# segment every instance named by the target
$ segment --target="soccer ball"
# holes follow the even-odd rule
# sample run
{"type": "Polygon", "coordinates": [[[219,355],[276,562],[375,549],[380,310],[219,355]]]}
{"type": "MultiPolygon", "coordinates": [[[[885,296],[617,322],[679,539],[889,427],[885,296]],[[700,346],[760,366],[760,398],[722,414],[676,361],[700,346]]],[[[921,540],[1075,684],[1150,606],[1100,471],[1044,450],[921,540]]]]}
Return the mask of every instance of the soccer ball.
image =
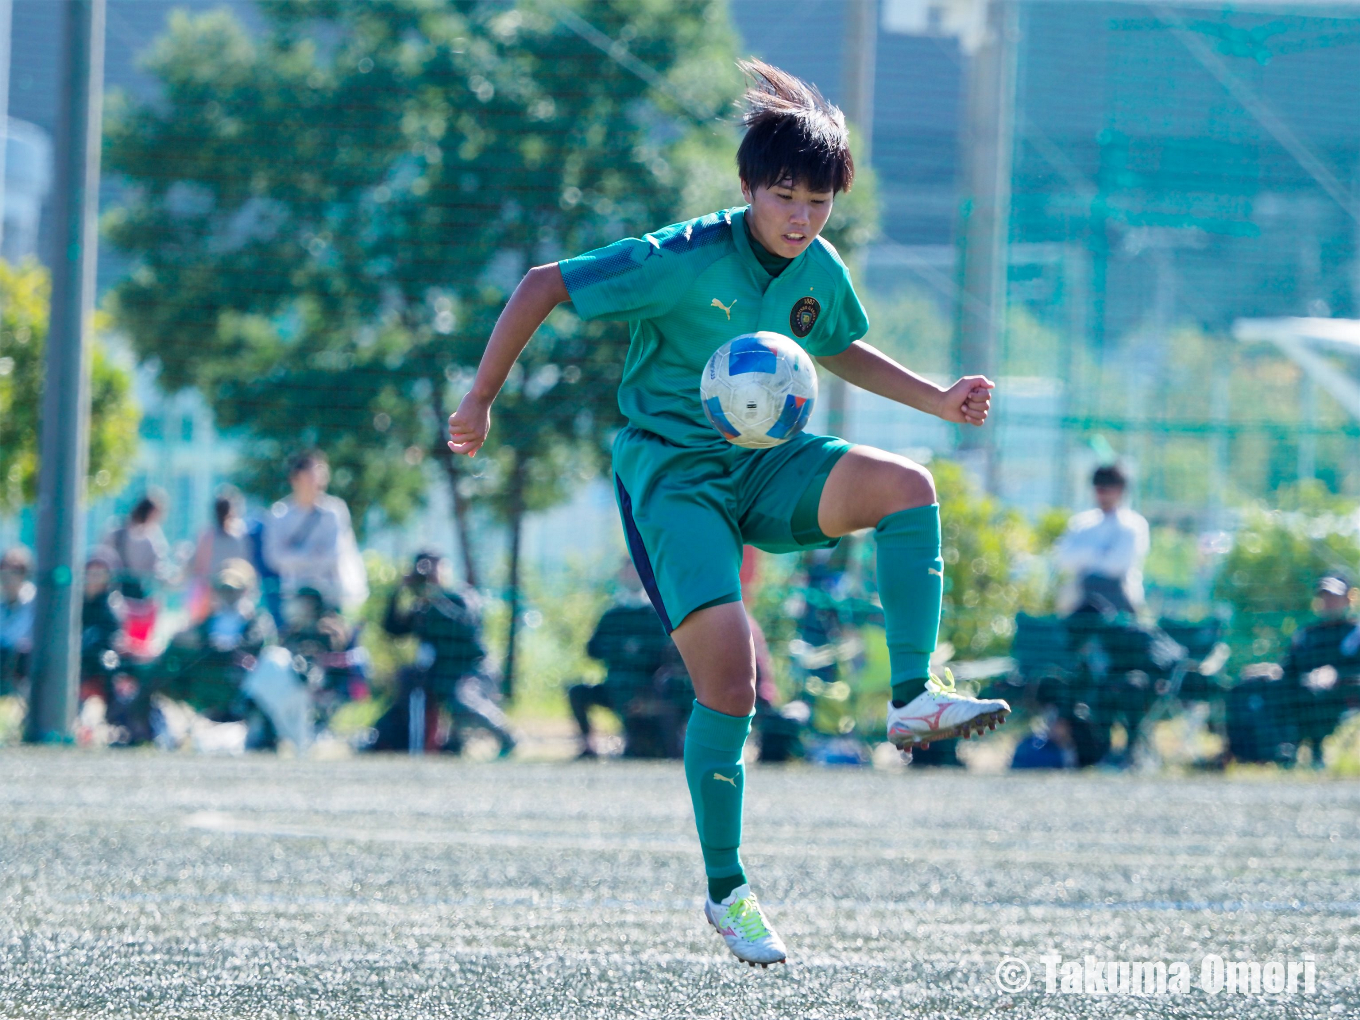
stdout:
{"type": "Polygon", "coordinates": [[[782,444],[805,427],[816,399],[818,382],[814,366],[808,354],[790,338],[776,333],[764,331],[741,335],[725,343],[711,356],[703,372],[700,389],[703,410],[710,423],[731,443],[745,448],[767,448],[782,444]]]}

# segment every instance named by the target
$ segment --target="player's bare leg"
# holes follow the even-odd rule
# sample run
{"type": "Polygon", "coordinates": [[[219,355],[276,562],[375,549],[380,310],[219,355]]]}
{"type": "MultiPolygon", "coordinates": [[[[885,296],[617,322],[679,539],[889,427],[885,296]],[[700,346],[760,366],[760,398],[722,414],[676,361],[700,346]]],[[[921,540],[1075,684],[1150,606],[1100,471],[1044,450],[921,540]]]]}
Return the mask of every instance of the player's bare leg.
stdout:
{"type": "Polygon", "coordinates": [[[695,686],[696,702],[686,733],[685,766],[710,888],[704,914],[739,959],[753,966],[783,962],[787,953],[781,938],[772,930],[747,882],[739,855],[744,777],[742,754],[755,704],[755,651],[745,610],[740,600],[692,612],[672,634],[695,686]]]}

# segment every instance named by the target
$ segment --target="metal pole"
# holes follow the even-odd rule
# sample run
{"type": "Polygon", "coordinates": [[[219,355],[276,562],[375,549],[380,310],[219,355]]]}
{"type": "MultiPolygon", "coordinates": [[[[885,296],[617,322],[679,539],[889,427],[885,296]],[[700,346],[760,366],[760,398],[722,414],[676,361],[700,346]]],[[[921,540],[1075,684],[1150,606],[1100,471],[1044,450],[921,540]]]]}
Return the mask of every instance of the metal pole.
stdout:
{"type": "MultiPolygon", "coordinates": [[[[871,165],[874,110],[874,96],[879,0],[847,0],[845,7],[844,41],[842,78],[843,104],[847,119],[856,132],[854,151],[857,167],[866,168],[871,165]]],[[[849,425],[849,398],[847,383],[838,376],[829,375],[827,389],[827,431],[834,435],[843,437],[849,425]]],[[[860,251],[847,252],[854,276],[862,277],[865,261],[860,251]]]]}
{"type": "MultiPolygon", "coordinates": [[[[963,204],[961,305],[956,318],[958,332],[955,350],[955,370],[960,374],[995,374],[1005,329],[1012,150],[1014,134],[1018,3],[994,0],[988,4],[986,35],[970,62],[965,156],[967,189],[963,204]]],[[[970,461],[989,491],[994,490],[993,428],[960,427],[960,449],[965,461],[970,461]]]]}
{"type": "Polygon", "coordinates": [[[843,69],[842,82],[845,99],[844,108],[849,122],[857,128],[859,136],[856,141],[856,162],[865,165],[871,164],[876,57],[878,0],[847,0],[845,32],[845,65],[843,69]]]}
{"type": "Polygon", "coordinates": [[[0,252],[3,248],[5,222],[7,149],[8,139],[9,83],[11,60],[12,18],[12,0],[0,0],[0,252]]]}
{"type": "Polygon", "coordinates": [[[86,337],[92,318],[97,250],[96,220],[98,197],[104,42],[104,0],[68,0],[61,6],[64,23],[64,62],[56,144],[56,185],[53,198],[52,300],[46,351],[41,425],[37,513],[37,592],[32,694],[25,739],[31,742],[62,742],[70,739],[77,701],[85,490],[88,460],[89,385],[86,337]]]}

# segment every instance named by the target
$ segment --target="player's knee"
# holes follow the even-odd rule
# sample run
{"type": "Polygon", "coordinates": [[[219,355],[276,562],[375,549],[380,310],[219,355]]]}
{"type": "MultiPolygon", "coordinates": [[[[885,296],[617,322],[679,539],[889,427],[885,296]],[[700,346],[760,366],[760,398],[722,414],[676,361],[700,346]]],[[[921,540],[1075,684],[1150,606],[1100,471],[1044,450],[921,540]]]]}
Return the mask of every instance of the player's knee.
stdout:
{"type": "Polygon", "coordinates": [[[901,461],[894,464],[891,476],[889,508],[885,508],[886,514],[933,504],[937,501],[937,496],[933,476],[926,467],[910,462],[901,461]]]}
{"type": "Polygon", "coordinates": [[[720,680],[720,699],[722,706],[716,710],[732,715],[748,715],[754,710],[756,698],[756,687],[755,678],[748,675],[734,673],[720,680]]]}

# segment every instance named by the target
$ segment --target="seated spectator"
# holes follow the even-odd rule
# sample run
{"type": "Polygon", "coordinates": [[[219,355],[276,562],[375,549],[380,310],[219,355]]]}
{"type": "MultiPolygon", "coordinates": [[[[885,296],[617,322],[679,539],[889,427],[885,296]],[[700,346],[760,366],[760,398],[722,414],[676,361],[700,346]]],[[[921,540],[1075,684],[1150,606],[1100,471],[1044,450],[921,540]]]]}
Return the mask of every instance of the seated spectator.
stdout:
{"type": "Polygon", "coordinates": [[[1297,630],[1281,663],[1282,678],[1289,693],[1287,710],[1296,718],[1285,721],[1297,727],[1300,746],[1310,745],[1313,766],[1322,766],[1322,742],[1338,724],[1360,670],[1360,627],[1353,615],[1357,591],[1344,576],[1334,573],[1319,579],[1312,607],[1318,619],[1297,630]]]}
{"type": "Polygon", "coordinates": [[[347,648],[350,635],[350,627],[333,607],[329,606],[316,588],[302,587],[284,602],[284,628],[282,632],[282,643],[296,653],[312,659],[347,648]]]}
{"type": "Polygon", "coordinates": [[[144,659],[154,657],[156,624],[159,614],[159,591],[162,585],[178,583],[179,578],[169,545],[161,527],[165,514],[164,496],[150,490],[130,511],[125,522],[108,536],[107,544],[116,557],[119,589],[124,599],[124,622],[125,648],[129,655],[144,659]]]}
{"type": "Polygon", "coordinates": [[[1031,734],[1016,745],[1010,767],[1014,770],[1033,769],[1073,769],[1078,767],[1079,761],[1078,748],[1072,732],[1071,720],[1058,714],[1056,710],[1049,709],[1038,723],[1031,734]]]}
{"type": "Polygon", "coordinates": [[[15,693],[26,695],[33,636],[36,588],[31,579],[33,565],[32,554],[24,546],[14,546],[0,557],[0,695],[15,693]]]}
{"type": "Polygon", "coordinates": [[[425,695],[424,748],[436,750],[440,706],[449,708],[454,727],[443,747],[452,752],[461,751],[463,727],[477,724],[499,739],[502,757],[510,755],[516,743],[505,715],[488,695],[488,682],[481,669],[486,655],[480,637],[480,621],[466,599],[451,588],[446,561],[435,552],[421,552],[416,556],[411,570],[389,600],[383,623],[384,629],[393,636],[412,635],[419,643],[415,662],[399,671],[397,700],[377,725],[378,736],[372,750],[404,750],[409,748],[411,692],[419,689],[425,695]]]}
{"type": "Polygon", "coordinates": [[[1092,481],[1097,508],[1079,513],[1070,519],[1066,532],[1055,547],[1058,564],[1068,579],[1059,597],[1059,610],[1064,617],[1085,611],[1105,615],[1112,613],[1136,613],[1143,606],[1142,565],[1150,548],[1148,523],[1139,513],[1121,505],[1127,488],[1127,478],[1116,465],[1105,465],[1095,471],[1092,481]]]}
{"type": "Polygon", "coordinates": [[[188,703],[198,712],[215,721],[237,721],[247,717],[248,707],[240,689],[244,677],[265,645],[275,643],[276,633],[273,621],[268,614],[256,609],[256,580],[253,568],[243,560],[226,560],[214,579],[210,612],[204,620],[175,636],[164,660],[168,691],[188,703]]]}
{"type": "Polygon", "coordinates": [[[1318,619],[1296,631],[1281,666],[1286,676],[1301,676],[1324,666],[1331,666],[1354,675],[1360,672],[1360,626],[1352,615],[1356,600],[1356,590],[1346,578],[1335,572],[1318,580],[1312,607],[1318,619]]]}
{"type": "Polygon", "coordinates": [[[328,719],[343,702],[365,699],[368,695],[365,649],[357,647],[358,628],[352,628],[337,610],[327,605],[319,592],[312,588],[302,588],[284,604],[286,626],[281,644],[306,663],[306,677],[323,720],[328,719]]]}
{"type": "Polygon", "coordinates": [[[623,717],[627,704],[639,694],[651,691],[658,671],[673,657],[673,643],[661,623],[644,590],[635,568],[629,561],[618,573],[619,593],[613,605],[602,615],[586,648],[587,654],[606,665],[606,677],[598,684],[574,684],[567,692],[571,710],[580,731],[580,758],[596,757],[591,741],[590,707],[602,707],[623,717]]]}
{"type": "Polygon", "coordinates": [[[81,624],[81,700],[96,695],[102,698],[107,706],[113,702],[112,679],[121,661],[117,649],[122,627],[122,595],[113,589],[114,565],[107,554],[95,552],[86,561],[81,624]]]}

